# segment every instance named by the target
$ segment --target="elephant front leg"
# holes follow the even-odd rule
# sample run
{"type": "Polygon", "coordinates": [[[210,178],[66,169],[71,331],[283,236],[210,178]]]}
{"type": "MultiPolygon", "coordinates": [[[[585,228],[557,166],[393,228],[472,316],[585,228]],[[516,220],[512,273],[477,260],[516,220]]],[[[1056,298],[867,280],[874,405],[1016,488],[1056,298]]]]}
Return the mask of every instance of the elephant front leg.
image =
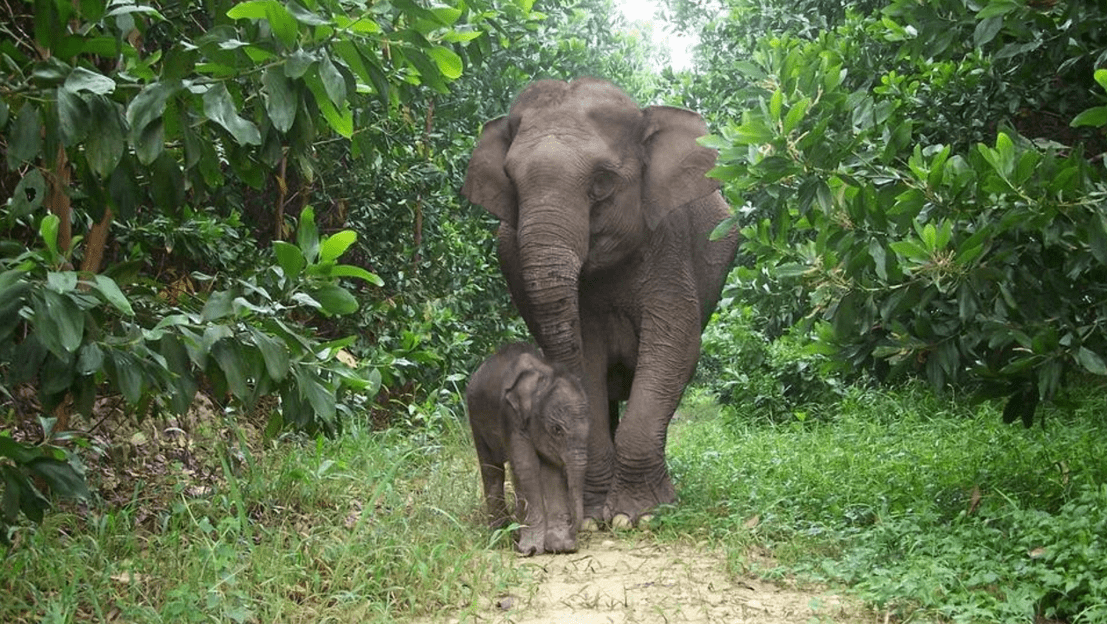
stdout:
{"type": "Polygon", "coordinates": [[[573,514],[568,502],[568,489],[563,469],[542,460],[540,467],[541,483],[544,500],[545,521],[546,527],[544,545],[544,552],[560,553],[575,552],[577,548],[576,541],[577,527],[572,526],[573,514]]]}
{"type": "MultiPolygon", "coordinates": [[[[664,457],[668,425],[677,407],[685,386],[693,371],[699,353],[699,340],[696,325],[693,343],[653,349],[653,342],[643,342],[626,410],[615,434],[614,475],[604,511],[604,519],[619,528],[627,522],[633,523],[659,505],[674,503],[676,496],[664,457]]],[[[673,331],[662,334],[666,336],[678,335],[673,331]]]]}
{"type": "Polygon", "coordinates": [[[521,553],[528,556],[544,552],[546,527],[542,480],[541,463],[534,447],[527,437],[519,433],[511,435],[510,463],[515,487],[517,517],[522,526],[519,532],[516,548],[521,553]]]}
{"type": "Polygon", "coordinates": [[[610,426],[610,408],[607,391],[606,377],[607,367],[607,351],[605,338],[589,319],[584,319],[582,324],[584,329],[584,388],[587,394],[589,407],[588,463],[584,488],[584,518],[580,520],[586,525],[590,520],[605,521],[604,508],[613,478],[615,448],[610,426]]]}

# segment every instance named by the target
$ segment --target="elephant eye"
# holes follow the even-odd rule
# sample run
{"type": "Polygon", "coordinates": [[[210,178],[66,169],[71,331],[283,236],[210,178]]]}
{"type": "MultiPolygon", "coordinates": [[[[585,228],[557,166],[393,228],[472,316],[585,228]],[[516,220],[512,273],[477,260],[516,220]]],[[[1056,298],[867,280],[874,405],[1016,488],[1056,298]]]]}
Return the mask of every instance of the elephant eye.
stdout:
{"type": "Polygon", "coordinates": [[[607,171],[599,171],[592,177],[588,191],[590,199],[597,202],[607,199],[614,192],[617,181],[617,176],[613,172],[607,171]]]}

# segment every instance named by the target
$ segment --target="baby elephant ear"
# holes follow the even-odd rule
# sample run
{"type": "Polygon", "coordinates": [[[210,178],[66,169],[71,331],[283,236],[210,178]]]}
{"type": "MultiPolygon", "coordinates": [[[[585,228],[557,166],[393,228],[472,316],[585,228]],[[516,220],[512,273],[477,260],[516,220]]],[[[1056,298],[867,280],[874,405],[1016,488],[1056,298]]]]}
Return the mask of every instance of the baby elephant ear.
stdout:
{"type": "Polygon", "coordinates": [[[471,202],[482,206],[502,221],[512,223],[516,220],[516,196],[512,185],[504,170],[504,161],[512,140],[506,116],[500,117],[485,124],[476,147],[469,162],[463,187],[462,194],[471,202]]]}
{"type": "Polygon", "coordinates": [[[689,110],[663,106],[651,106],[642,111],[647,120],[643,141],[645,158],[642,197],[646,221],[650,228],[655,228],[670,211],[718,190],[719,184],[705,175],[715,164],[718,151],[698,145],[696,139],[708,133],[703,117],[689,110]]]}
{"type": "Polygon", "coordinates": [[[503,398],[510,406],[517,415],[522,425],[528,425],[535,406],[535,399],[543,377],[542,373],[534,367],[526,365],[520,365],[521,361],[528,359],[522,356],[519,360],[519,365],[515,366],[508,378],[503,390],[503,398]]]}

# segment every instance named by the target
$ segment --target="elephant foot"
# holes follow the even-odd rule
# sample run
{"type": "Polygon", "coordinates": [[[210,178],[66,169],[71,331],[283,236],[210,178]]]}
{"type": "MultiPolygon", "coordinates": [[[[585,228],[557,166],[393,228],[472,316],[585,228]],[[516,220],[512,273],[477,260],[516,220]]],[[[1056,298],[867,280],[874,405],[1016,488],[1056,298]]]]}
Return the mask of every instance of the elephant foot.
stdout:
{"type": "Polygon", "coordinates": [[[580,527],[580,531],[595,533],[600,531],[600,524],[595,518],[591,517],[586,517],[582,522],[580,527]]]}
{"type": "MultiPolygon", "coordinates": [[[[611,528],[615,531],[625,531],[634,529],[634,523],[628,515],[621,513],[614,515],[611,521],[611,528]]],[[[637,519],[636,528],[643,531],[648,531],[654,516],[651,514],[646,514],[637,519]]]]}
{"type": "Polygon", "coordinates": [[[577,527],[572,525],[571,518],[566,516],[555,520],[549,520],[548,524],[550,528],[546,531],[545,538],[545,552],[556,553],[569,553],[577,551],[577,527]]]}
{"type": "Polygon", "coordinates": [[[545,552],[545,545],[546,539],[543,531],[524,526],[520,531],[515,548],[522,555],[528,557],[545,552]]]}
{"type": "Polygon", "coordinates": [[[603,516],[605,520],[609,521],[612,527],[618,529],[638,527],[643,528],[649,522],[640,520],[647,516],[651,521],[651,513],[658,505],[674,503],[675,499],[674,487],[666,472],[660,481],[654,486],[643,481],[639,482],[632,480],[616,483],[608,497],[603,516]]]}

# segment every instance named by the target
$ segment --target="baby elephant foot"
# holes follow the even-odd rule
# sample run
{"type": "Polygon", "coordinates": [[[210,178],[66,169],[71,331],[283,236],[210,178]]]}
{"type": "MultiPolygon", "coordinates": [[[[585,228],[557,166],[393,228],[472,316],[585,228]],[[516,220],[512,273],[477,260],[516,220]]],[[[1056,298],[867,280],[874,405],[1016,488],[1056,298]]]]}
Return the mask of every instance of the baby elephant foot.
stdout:
{"type": "Polygon", "coordinates": [[[543,531],[529,527],[525,527],[520,530],[517,542],[515,546],[518,552],[526,557],[544,553],[546,544],[546,537],[543,531]]]}
{"type": "Polygon", "coordinates": [[[569,522],[561,524],[547,531],[545,538],[545,551],[552,553],[571,553],[577,551],[576,534],[575,528],[569,522]]]}

